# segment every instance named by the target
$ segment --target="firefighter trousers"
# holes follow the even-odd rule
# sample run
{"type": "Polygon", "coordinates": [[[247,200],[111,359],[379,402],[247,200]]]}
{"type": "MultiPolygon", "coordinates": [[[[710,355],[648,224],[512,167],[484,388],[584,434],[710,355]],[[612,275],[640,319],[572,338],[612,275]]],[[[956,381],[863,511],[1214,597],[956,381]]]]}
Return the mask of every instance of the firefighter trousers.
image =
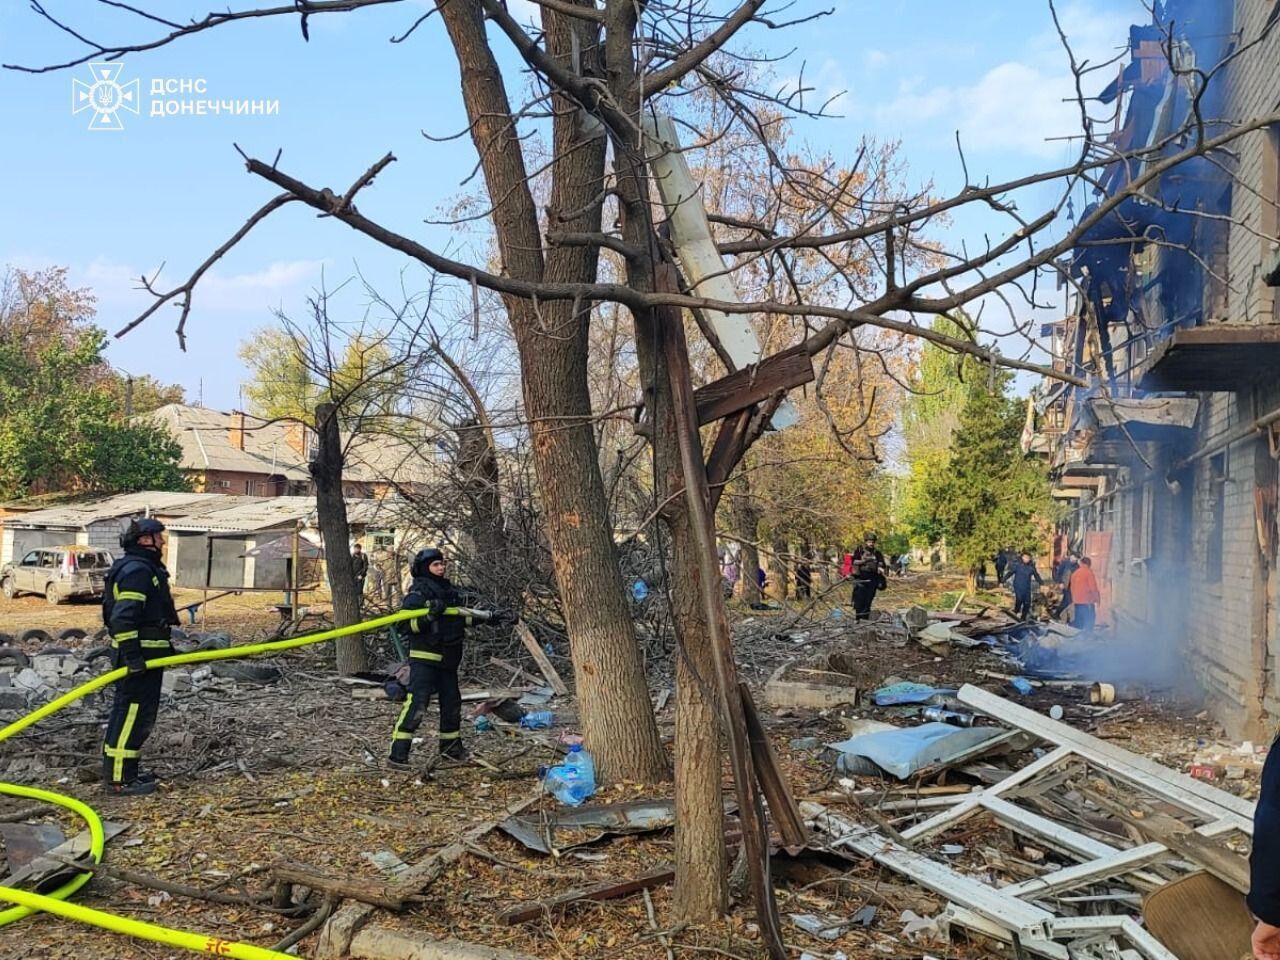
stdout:
{"type": "Polygon", "coordinates": [[[138,777],[141,748],[154,728],[161,697],[163,669],[153,669],[140,673],[131,673],[114,683],[114,700],[105,733],[103,748],[103,771],[105,781],[116,784],[129,783],[138,777]]]}
{"type": "Polygon", "coordinates": [[[439,740],[441,753],[453,752],[460,745],[461,709],[462,703],[458,677],[458,657],[429,651],[411,650],[409,691],[393,731],[390,758],[398,762],[407,761],[413,737],[433,696],[438,697],[440,716],[439,740]],[[430,659],[431,655],[440,659],[430,659]]]}

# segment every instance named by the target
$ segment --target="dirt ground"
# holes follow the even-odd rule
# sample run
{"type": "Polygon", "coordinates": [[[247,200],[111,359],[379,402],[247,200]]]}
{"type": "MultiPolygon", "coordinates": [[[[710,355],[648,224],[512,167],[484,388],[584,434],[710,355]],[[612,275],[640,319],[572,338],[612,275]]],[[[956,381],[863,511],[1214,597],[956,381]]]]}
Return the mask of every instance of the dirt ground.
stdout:
{"type": "MultiPolygon", "coordinates": [[[[177,588],[172,592],[185,630],[234,630],[238,642],[247,642],[252,637],[264,636],[276,628],[280,621],[280,614],[271,606],[282,601],[277,593],[249,593],[215,598],[196,612],[196,622],[192,623],[185,606],[203,601],[205,595],[202,591],[177,588]]],[[[71,628],[83,630],[91,637],[103,628],[99,599],[75,598],[57,606],[49,605],[42,596],[22,595],[10,600],[0,594],[0,632],[16,639],[30,629],[43,630],[56,639],[61,631],[71,628]]]]}
{"type": "MultiPolygon", "coordinates": [[[[267,662],[282,669],[281,681],[263,686],[217,681],[167,696],[145,758],[165,782],[160,794],[139,799],[105,798],[97,788],[98,753],[108,697],[98,695],[6,742],[0,752],[6,780],[56,788],[82,799],[126,829],[108,844],[105,862],[110,868],[224,893],[270,894],[269,866],[280,859],[300,862],[323,874],[385,882],[387,862],[416,863],[538,790],[537,769],[556,760],[558,735],[575,732],[572,702],[554,700],[557,723],[553,730],[474,732],[464,707],[464,737],[485,764],[400,774],[381,765],[398,705],[383,698],[361,699],[334,676],[330,651],[315,647],[267,662]]],[[[403,914],[380,913],[380,922],[440,937],[485,944],[538,958],[764,957],[749,904],[737,903],[724,921],[709,927],[680,927],[673,922],[670,885],[652,891],[650,906],[641,895],[582,905],[524,924],[505,926],[495,916],[505,907],[609,879],[626,879],[671,860],[670,831],[606,841],[552,858],[531,852],[504,834],[491,831],[403,914]]],[[[899,648],[855,629],[846,607],[824,600],[780,610],[736,612],[735,634],[743,676],[752,684],[797,799],[829,793],[834,771],[818,753],[792,747],[795,738],[843,739],[843,716],[886,718],[872,707],[816,711],[764,711],[763,684],[777,665],[836,651],[850,654],[858,689],[870,691],[892,676],[927,682],[979,682],[991,654],[964,650],[940,658],[913,642],[899,648]]],[[[787,941],[797,953],[895,958],[989,956],[978,944],[910,944],[902,935],[896,895],[868,897],[867,888],[892,878],[865,862],[844,864],[838,876],[783,859],[776,863],[778,898],[787,941]],[[874,922],[829,941],[812,938],[787,921],[787,914],[819,912],[850,916],[869,903],[881,904],[874,922]]],[[[169,926],[270,947],[303,922],[253,905],[223,905],[166,893],[110,876],[98,876],[77,897],[75,902],[169,926]]],[[[1078,709],[1080,694],[1041,691],[1023,702],[1041,712],[1062,704],[1071,723],[1181,770],[1221,734],[1195,705],[1157,699],[1125,705],[1099,722],[1078,709]]],[[[167,958],[176,950],[39,916],[0,929],[0,958],[167,958]]],[[[49,607],[41,598],[0,599],[0,632],[79,627],[91,633],[101,625],[96,604],[49,607]]],[[[210,605],[204,629],[230,631],[236,644],[268,635],[280,623],[271,596],[227,597],[210,605]]],[[[964,584],[957,578],[922,573],[894,583],[877,605],[889,608],[919,603],[948,610],[964,584]]],[[[463,687],[502,687],[512,682],[511,672],[472,655],[463,687]]],[[[662,798],[670,791],[620,782],[601,792],[593,802],[662,798]]],[[[669,744],[674,722],[671,698],[657,714],[669,744]]],[[[1247,796],[1257,788],[1252,773],[1228,787],[1247,796]]],[[[434,751],[429,741],[415,749],[415,763],[425,765],[434,751]]],[[[80,828],[72,818],[49,814],[69,835],[80,828]]],[[[544,794],[532,809],[553,814],[557,804],[544,794]]],[[[314,935],[302,941],[297,953],[310,956],[314,935]]],[[[434,709],[422,726],[428,738],[435,725],[434,709]]],[[[25,805],[3,801],[0,817],[25,805]]],[[[661,676],[653,693],[661,701],[661,676]]]]}

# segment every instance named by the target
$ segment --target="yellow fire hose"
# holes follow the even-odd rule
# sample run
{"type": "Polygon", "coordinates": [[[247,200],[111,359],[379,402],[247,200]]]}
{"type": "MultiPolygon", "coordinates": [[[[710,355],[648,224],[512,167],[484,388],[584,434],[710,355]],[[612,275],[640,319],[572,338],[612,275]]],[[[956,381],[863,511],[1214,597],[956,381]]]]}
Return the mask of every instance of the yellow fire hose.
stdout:
{"type": "MultiPolygon", "coordinates": [[[[145,939],[188,950],[244,960],[297,960],[290,955],[247,944],[160,926],[68,903],[66,899],[91,879],[93,872],[86,870],[46,896],[0,885],[0,899],[16,905],[0,913],[0,927],[41,911],[138,938],[145,939]]],[[[220,660],[241,658],[280,652],[384,627],[408,619],[430,615],[426,610],[406,610],[357,624],[271,642],[168,656],[147,661],[148,669],[220,660]]],[[[101,819],[91,807],[76,798],[41,789],[0,782],[0,794],[48,802],[71,810],[84,818],[90,833],[90,856],[95,864],[101,862],[105,843],[101,819]]],[[[97,677],[59,697],[0,730],[0,743],[87,695],[127,675],[127,668],[121,667],[97,677]]],[[[463,608],[447,608],[444,615],[470,615],[476,612],[463,608]]]]}

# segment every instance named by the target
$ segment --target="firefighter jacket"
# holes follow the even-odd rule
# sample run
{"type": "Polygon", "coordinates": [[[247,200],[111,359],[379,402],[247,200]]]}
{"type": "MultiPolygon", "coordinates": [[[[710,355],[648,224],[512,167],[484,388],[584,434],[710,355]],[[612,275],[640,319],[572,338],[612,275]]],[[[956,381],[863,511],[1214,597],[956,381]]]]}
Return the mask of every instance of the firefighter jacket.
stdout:
{"type": "MultiPolygon", "coordinates": [[[[407,627],[411,658],[427,660],[437,664],[455,667],[460,662],[462,645],[469,618],[456,615],[424,616],[409,619],[407,627]]],[[[414,578],[402,604],[403,610],[428,609],[435,602],[442,608],[463,606],[470,602],[470,594],[458,588],[447,578],[427,574],[414,578]]]]}
{"type": "Polygon", "coordinates": [[[139,547],[127,547],[124,556],[116,559],[106,577],[103,602],[103,621],[112,639],[112,646],[118,649],[123,659],[131,659],[134,652],[141,652],[144,657],[165,655],[172,652],[170,641],[171,627],[179,622],[170,590],[168,571],[156,553],[139,547]]]}

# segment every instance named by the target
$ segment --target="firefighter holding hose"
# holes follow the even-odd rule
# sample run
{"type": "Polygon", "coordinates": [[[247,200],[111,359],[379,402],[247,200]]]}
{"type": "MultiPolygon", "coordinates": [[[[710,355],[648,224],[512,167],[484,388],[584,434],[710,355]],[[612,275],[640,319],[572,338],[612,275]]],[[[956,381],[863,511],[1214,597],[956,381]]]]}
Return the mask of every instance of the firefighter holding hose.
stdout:
{"type": "Polygon", "coordinates": [[[425,548],[416,554],[411,564],[412,584],[401,605],[404,610],[424,609],[426,615],[408,620],[410,668],[409,692],[394,727],[388,765],[398,769],[407,769],[412,739],[433,696],[439,697],[439,752],[442,758],[460,761],[468,759],[461,737],[461,695],[458,676],[466,628],[474,621],[510,621],[510,616],[504,612],[491,613],[468,609],[462,614],[445,614],[447,609],[469,605],[476,600],[446,577],[447,560],[438,548],[425,548]]]}
{"type": "Polygon", "coordinates": [[[163,562],[165,526],[153,518],[134,519],[119,540],[126,553],[114,562],[106,578],[103,602],[103,621],[111,637],[113,667],[128,667],[128,674],[115,683],[115,697],[105,733],[103,749],[104,788],[110,793],[121,795],[145,795],[156,791],[156,776],[140,768],[139,754],[155,723],[161,697],[162,669],[148,669],[146,661],[174,654],[170,639],[172,626],[179,623],[169,586],[169,574],[163,562]]]}

